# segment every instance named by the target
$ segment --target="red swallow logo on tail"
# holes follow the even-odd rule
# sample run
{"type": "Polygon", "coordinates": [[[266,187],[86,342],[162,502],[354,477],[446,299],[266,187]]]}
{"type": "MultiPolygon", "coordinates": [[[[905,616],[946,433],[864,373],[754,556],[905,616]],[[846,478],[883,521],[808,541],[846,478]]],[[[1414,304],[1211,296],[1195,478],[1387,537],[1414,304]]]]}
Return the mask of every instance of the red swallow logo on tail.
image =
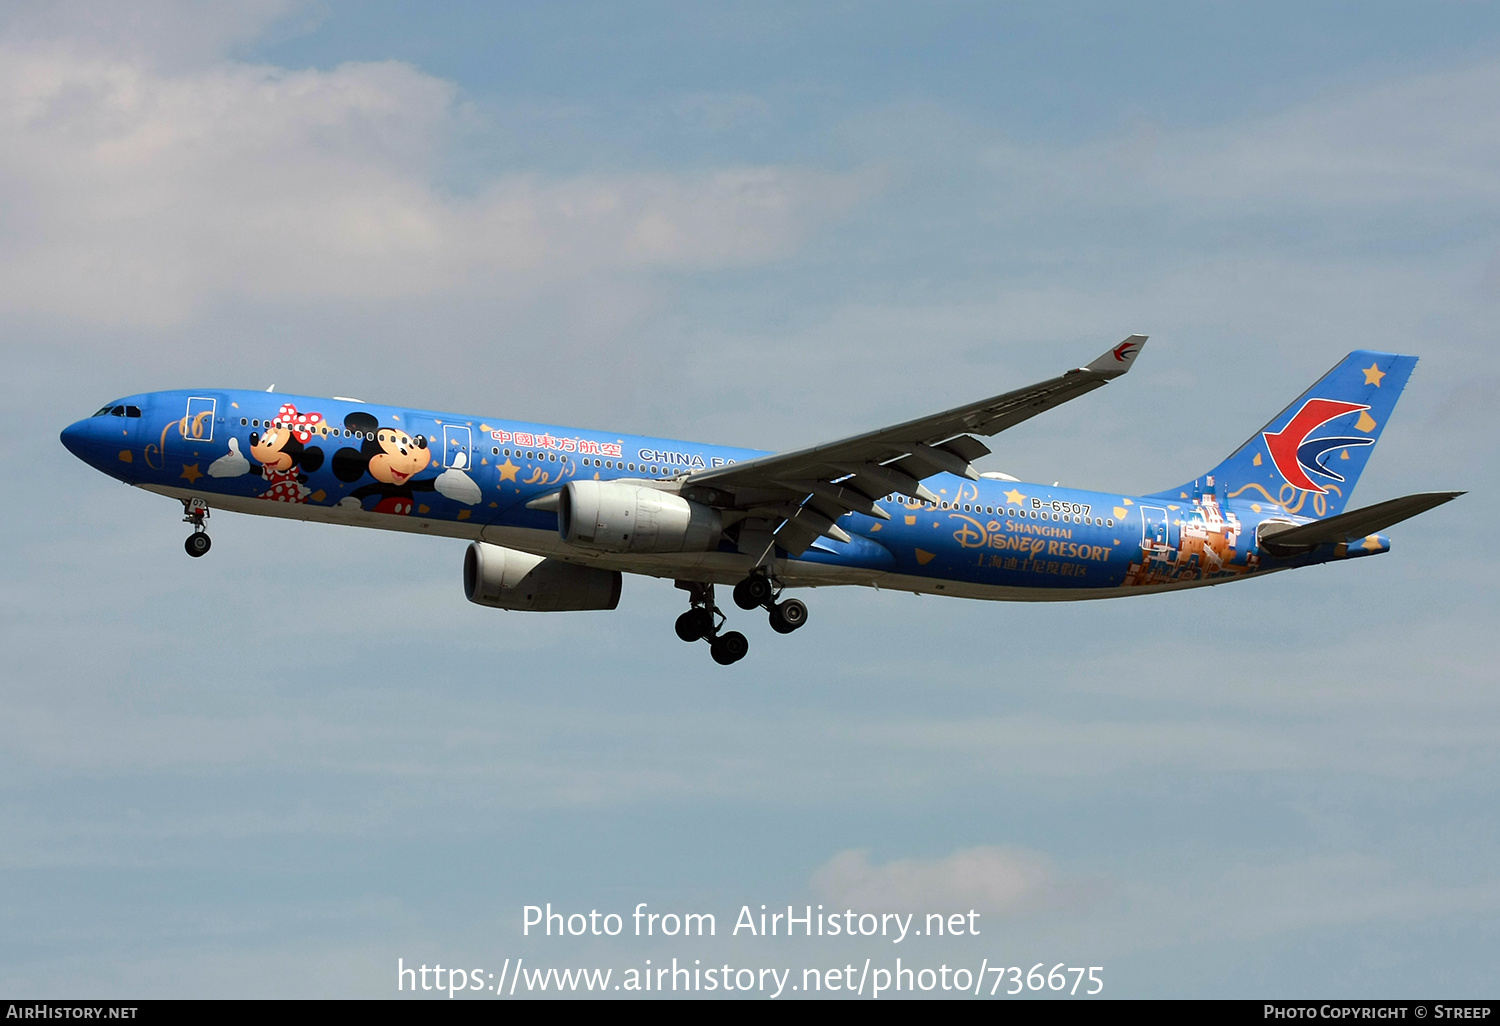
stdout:
{"type": "Polygon", "coordinates": [[[1112,350],[1113,355],[1117,362],[1125,362],[1138,345],[1135,341],[1125,341],[1112,350]]]}
{"type": "Polygon", "coordinates": [[[1326,489],[1313,480],[1310,473],[1338,481],[1345,479],[1322,463],[1321,457],[1335,448],[1348,448],[1373,444],[1373,438],[1358,436],[1346,436],[1309,439],[1309,435],[1325,424],[1344,415],[1370,409],[1367,405],[1320,398],[1307,400],[1281,431],[1262,433],[1272,460],[1284,479],[1296,488],[1321,494],[1326,493],[1326,489]]]}

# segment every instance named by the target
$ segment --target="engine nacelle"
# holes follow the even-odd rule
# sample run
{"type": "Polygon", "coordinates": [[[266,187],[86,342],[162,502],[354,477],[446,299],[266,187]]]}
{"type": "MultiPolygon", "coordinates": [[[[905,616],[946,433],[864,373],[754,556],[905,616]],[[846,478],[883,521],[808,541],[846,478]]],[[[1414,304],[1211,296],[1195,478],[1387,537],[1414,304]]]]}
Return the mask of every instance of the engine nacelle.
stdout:
{"type": "Polygon", "coordinates": [[[477,604],[502,609],[540,611],[611,610],[617,607],[621,591],[622,577],[620,572],[575,565],[481,542],[473,542],[466,551],[463,570],[465,597],[477,604]]]}
{"type": "Polygon", "coordinates": [[[719,511],[668,492],[626,483],[585,480],[570,482],[559,495],[558,524],[560,537],[567,543],[612,552],[658,553],[714,550],[724,529],[719,511]]]}

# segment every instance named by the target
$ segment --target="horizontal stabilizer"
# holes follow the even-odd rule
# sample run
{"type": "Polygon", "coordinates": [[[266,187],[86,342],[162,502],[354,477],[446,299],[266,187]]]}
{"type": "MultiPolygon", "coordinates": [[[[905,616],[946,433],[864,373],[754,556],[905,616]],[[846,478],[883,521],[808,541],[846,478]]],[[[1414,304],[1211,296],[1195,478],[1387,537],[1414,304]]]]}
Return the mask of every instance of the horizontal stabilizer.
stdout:
{"type": "Polygon", "coordinates": [[[1452,500],[1465,492],[1434,492],[1415,494],[1390,500],[1307,524],[1282,528],[1279,524],[1267,524],[1260,537],[1260,544],[1274,555],[1287,555],[1305,551],[1324,543],[1349,541],[1375,534],[1390,526],[1452,500]]]}

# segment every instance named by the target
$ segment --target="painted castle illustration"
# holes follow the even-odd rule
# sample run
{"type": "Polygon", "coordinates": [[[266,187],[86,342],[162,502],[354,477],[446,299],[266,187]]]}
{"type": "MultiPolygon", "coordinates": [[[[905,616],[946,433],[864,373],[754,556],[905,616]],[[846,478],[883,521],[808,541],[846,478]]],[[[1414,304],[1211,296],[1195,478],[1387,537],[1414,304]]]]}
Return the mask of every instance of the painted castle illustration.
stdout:
{"type": "Polygon", "coordinates": [[[1259,566],[1260,556],[1252,549],[1241,562],[1236,562],[1243,527],[1233,511],[1225,512],[1217,494],[1213,477],[1208,477],[1203,486],[1195,485],[1190,508],[1167,503],[1160,507],[1140,506],[1144,529],[1139,560],[1130,562],[1123,584],[1127,587],[1177,583],[1242,575],[1254,572],[1259,566]]]}

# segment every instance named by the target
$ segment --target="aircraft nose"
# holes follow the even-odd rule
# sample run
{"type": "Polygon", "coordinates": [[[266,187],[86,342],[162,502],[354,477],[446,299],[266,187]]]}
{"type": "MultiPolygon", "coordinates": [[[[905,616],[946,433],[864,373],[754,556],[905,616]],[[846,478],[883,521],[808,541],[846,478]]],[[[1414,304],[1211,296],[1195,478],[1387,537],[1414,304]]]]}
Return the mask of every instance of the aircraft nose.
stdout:
{"type": "Polygon", "coordinates": [[[87,448],[93,440],[92,418],[86,418],[70,425],[61,432],[60,439],[63,445],[76,456],[85,460],[87,448]]]}

